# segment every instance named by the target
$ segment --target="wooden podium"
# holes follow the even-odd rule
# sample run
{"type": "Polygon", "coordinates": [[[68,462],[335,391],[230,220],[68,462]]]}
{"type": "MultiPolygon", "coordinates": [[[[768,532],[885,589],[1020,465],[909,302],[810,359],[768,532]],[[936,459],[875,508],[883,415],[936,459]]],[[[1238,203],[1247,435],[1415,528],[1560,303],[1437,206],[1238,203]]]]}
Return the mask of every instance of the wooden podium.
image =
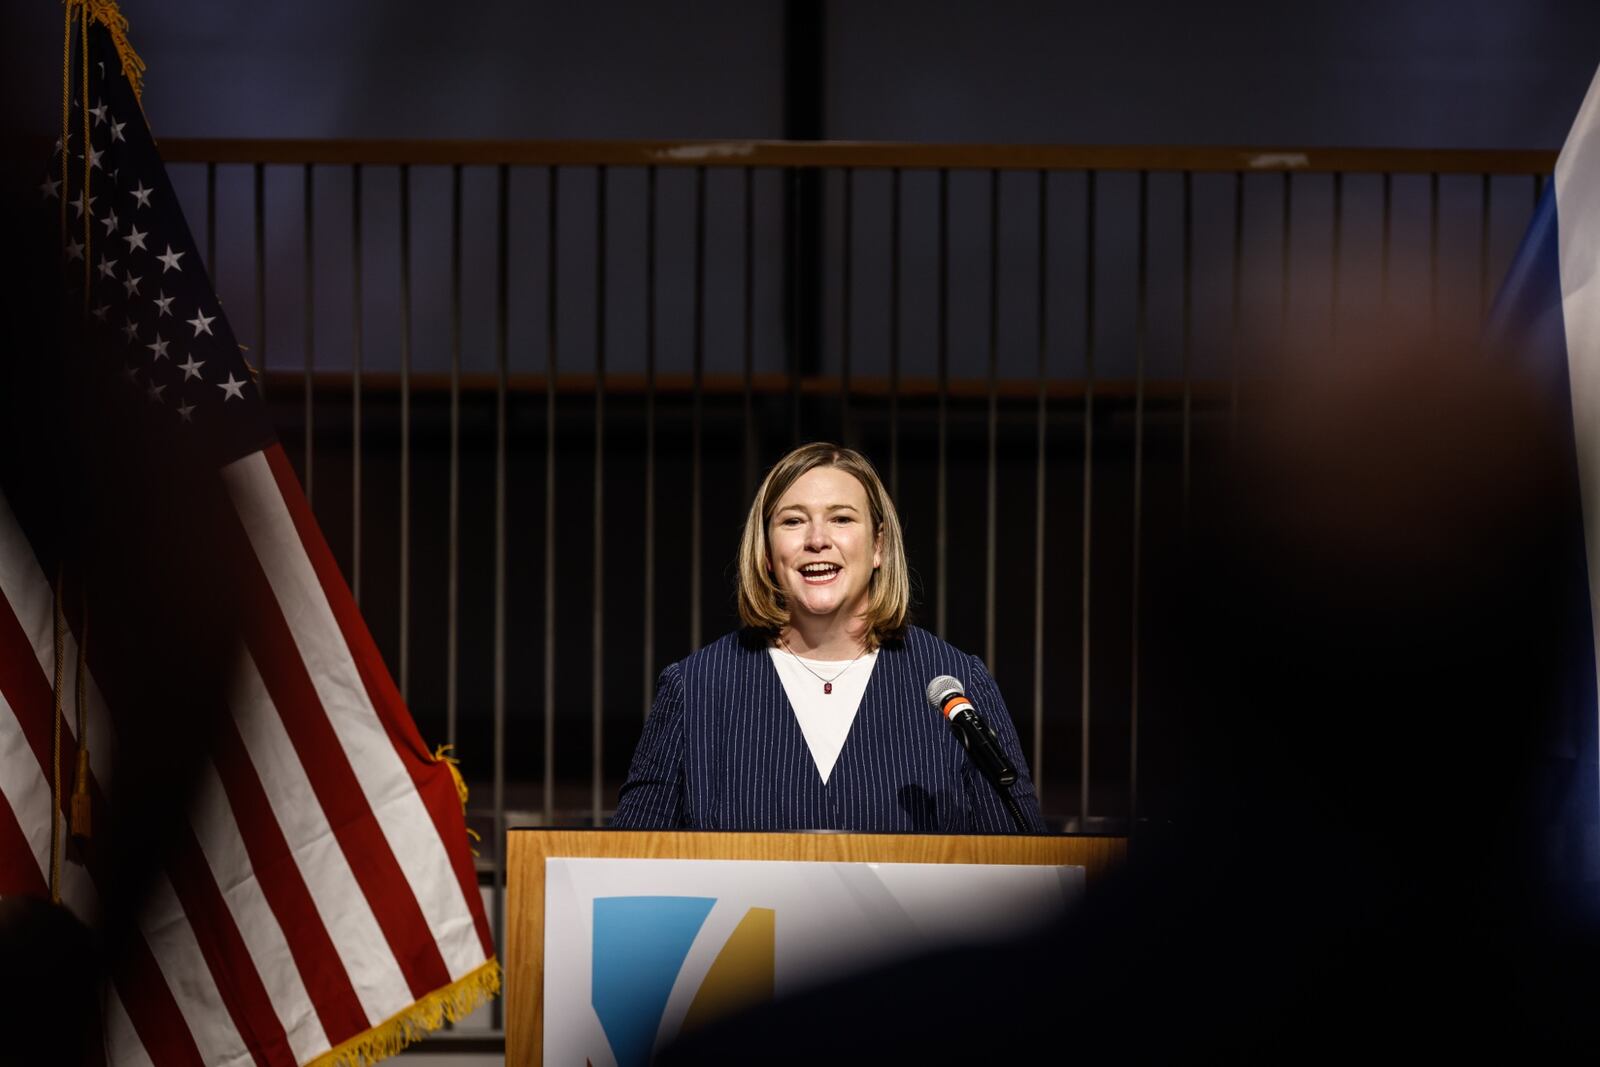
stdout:
{"type": "Polygon", "coordinates": [[[530,828],[509,830],[507,844],[506,995],[507,1062],[515,1067],[528,1067],[542,1063],[544,970],[545,860],[552,857],[767,860],[837,862],[1002,864],[1082,866],[1090,884],[1121,863],[1126,853],[1126,838],[1046,835],[951,836],[814,832],[782,833],[674,831],[563,830],[530,828]]]}

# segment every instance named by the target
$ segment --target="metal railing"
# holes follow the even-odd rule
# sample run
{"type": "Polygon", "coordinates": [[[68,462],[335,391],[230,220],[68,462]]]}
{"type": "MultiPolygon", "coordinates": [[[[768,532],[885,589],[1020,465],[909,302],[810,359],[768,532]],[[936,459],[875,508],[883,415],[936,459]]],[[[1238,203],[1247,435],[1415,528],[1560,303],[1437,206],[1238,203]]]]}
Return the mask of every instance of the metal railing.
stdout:
{"type": "Polygon", "coordinates": [[[1338,358],[1356,320],[1469,340],[1554,161],[1553,153],[688,142],[589,143],[168,140],[161,146],[192,219],[204,219],[208,265],[263,383],[286,446],[424,735],[456,744],[476,800],[486,872],[498,888],[507,822],[602,822],[622,777],[659,669],[733,624],[730,566],[742,515],[761,469],[797,441],[830,436],[865,449],[880,465],[902,512],[925,624],[984,657],[1010,700],[1049,820],[1059,828],[1128,830],[1167,811],[1176,709],[1155,704],[1141,682],[1164,667],[1140,656],[1148,541],[1185,521],[1205,425],[1227,429],[1244,382],[1298,360],[1338,358]],[[820,277],[804,278],[794,233],[823,233],[820,277]],[[822,184],[812,201],[794,195],[799,174],[822,184]]]}

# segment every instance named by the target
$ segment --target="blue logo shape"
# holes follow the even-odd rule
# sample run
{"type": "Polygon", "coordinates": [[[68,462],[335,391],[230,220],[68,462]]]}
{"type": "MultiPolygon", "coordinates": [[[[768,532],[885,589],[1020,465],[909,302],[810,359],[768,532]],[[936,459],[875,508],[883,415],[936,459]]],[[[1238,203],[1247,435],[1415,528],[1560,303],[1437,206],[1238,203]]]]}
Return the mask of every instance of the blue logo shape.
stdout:
{"type": "Polygon", "coordinates": [[[594,898],[591,1000],[619,1067],[646,1067],[673,984],[693,942],[715,902],[715,898],[660,896],[594,898]]]}

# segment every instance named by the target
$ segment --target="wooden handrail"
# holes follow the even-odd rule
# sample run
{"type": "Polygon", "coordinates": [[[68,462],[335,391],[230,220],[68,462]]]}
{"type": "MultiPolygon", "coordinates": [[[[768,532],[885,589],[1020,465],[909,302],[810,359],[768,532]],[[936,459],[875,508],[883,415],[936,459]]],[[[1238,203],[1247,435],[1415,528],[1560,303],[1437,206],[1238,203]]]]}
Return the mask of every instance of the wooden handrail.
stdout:
{"type": "Polygon", "coordinates": [[[810,168],[1203,172],[1226,173],[1428,173],[1486,175],[1540,175],[1552,171],[1557,152],[1545,150],[1328,148],[1296,147],[1112,146],[925,144],[882,142],[727,140],[569,141],[322,139],[227,139],[169,138],[159,143],[167,162],[294,165],[414,165],[695,166],[745,168],[810,168]]]}

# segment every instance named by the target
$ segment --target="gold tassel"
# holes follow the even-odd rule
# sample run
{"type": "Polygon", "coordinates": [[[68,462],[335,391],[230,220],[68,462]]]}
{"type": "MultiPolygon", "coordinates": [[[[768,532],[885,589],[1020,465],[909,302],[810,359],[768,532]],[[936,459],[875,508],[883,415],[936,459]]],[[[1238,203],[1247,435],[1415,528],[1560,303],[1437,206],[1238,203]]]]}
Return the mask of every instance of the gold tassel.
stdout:
{"type": "Polygon", "coordinates": [[[70,810],[70,830],[72,837],[87,841],[91,835],[91,799],[89,789],[90,761],[87,745],[80,745],[77,755],[76,772],[70,810]]]}
{"type": "Polygon", "coordinates": [[[434,753],[433,760],[444,762],[450,770],[463,811],[466,812],[469,793],[463,777],[459,769],[459,758],[446,754],[456,746],[452,744],[438,746],[434,753]]]}
{"type": "Polygon", "coordinates": [[[310,1062],[306,1067],[367,1067],[400,1052],[446,1022],[458,1022],[501,991],[502,975],[498,961],[492,958],[450,985],[428,995],[384,1022],[338,1045],[310,1062]]]}

